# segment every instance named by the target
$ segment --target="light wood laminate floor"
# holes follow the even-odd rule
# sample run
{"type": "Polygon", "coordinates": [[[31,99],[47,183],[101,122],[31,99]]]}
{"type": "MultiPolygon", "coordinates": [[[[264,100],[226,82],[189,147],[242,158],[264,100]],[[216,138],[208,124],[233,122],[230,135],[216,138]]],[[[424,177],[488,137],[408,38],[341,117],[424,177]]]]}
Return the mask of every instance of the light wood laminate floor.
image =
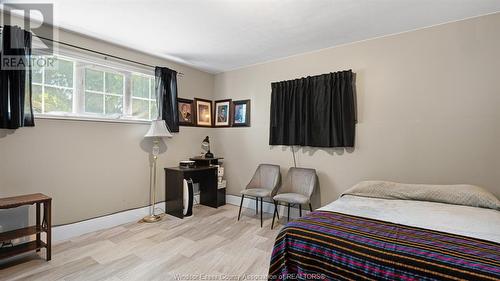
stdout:
{"type": "MultiPolygon", "coordinates": [[[[45,251],[41,251],[40,255],[30,254],[9,265],[0,267],[0,280],[174,280],[203,280],[202,278],[220,278],[217,280],[238,280],[237,277],[246,276],[247,281],[256,275],[264,276],[267,274],[271,252],[275,238],[281,226],[277,225],[274,230],[270,229],[272,214],[264,214],[264,227],[260,229],[260,221],[254,210],[243,208],[241,220],[237,222],[238,206],[226,205],[217,209],[203,206],[195,206],[193,217],[181,220],[167,215],[157,224],[131,223],[83,235],[54,245],[50,262],[44,261],[45,251]]],[[[265,280],[261,278],[252,280],[265,280]]]]}

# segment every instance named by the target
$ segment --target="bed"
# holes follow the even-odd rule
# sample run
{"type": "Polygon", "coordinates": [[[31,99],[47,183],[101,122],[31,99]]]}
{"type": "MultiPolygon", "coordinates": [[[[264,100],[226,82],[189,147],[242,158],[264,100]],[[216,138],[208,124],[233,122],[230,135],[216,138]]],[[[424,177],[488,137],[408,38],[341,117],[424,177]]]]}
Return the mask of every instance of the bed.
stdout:
{"type": "Polygon", "coordinates": [[[344,193],[339,199],[314,212],[287,224],[277,236],[270,261],[269,280],[500,280],[500,201],[492,194],[479,187],[467,185],[438,186],[434,185],[413,185],[379,181],[367,181],[358,184],[344,193]]]}

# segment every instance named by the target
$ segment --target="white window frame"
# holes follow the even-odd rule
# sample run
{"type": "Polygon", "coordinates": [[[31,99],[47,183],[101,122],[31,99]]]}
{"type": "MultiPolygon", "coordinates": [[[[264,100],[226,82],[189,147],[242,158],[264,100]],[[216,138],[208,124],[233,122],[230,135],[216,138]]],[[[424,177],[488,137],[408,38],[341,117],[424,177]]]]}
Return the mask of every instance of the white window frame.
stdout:
{"type": "MultiPolygon", "coordinates": [[[[154,83],[153,69],[143,68],[105,59],[91,55],[87,55],[80,52],[65,50],[65,54],[56,54],[55,57],[73,62],[73,88],[59,86],[45,85],[45,69],[42,73],[42,83],[31,83],[34,85],[38,85],[42,87],[42,93],[44,92],[45,86],[64,89],[71,89],[73,92],[73,97],[72,112],[52,114],[43,113],[44,109],[44,99],[42,96],[42,113],[35,113],[34,116],[39,119],[53,119],[74,120],[107,122],[132,123],[150,123],[151,119],[157,116],[151,116],[151,102],[156,100],[155,94],[151,89],[151,83],[154,83]],[[85,112],[85,68],[93,69],[105,72],[119,74],[123,76],[123,87],[122,114],[117,114],[107,115],[85,112]],[[131,78],[133,74],[149,78],[149,85],[148,89],[150,98],[141,98],[132,96],[131,78]],[[140,99],[148,101],[148,115],[149,119],[142,119],[132,116],[132,99],[140,99]]],[[[105,92],[105,78],[103,92],[93,91],[87,91],[89,92],[107,95],[120,96],[113,93],[109,93],[105,92]]],[[[103,101],[103,112],[105,112],[105,101],[103,101]]]]}

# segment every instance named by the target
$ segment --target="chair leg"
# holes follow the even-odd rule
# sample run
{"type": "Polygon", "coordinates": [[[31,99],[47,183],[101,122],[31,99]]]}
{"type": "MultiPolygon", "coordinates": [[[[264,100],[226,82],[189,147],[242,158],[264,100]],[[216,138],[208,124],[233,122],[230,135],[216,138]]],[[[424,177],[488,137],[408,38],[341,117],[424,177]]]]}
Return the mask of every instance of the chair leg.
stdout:
{"type": "Polygon", "coordinates": [[[302,211],[301,204],[299,204],[299,216],[302,217],[302,211]]]}
{"type": "Polygon", "coordinates": [[[244,199],[244,194],[242,194],[241,199],[240,207],[239,207],[238,222],[240,219],[241,212],[242,208],[242,204],[244,199]]]}
{"type": "Polygon", "coordinates": [[[258,197],[254,198],[256,199],[256,216],[258,213],[258,197]]]}
{"type": "Polygon", "coordinates": [[[311,203],[309,203],[309,207],[311,212],[313,211],[311,203]]]}
{"type": "Polygon", "coordinates": [[[271,229],[273,229],[275,218],[275,216],[278,212],[277,207],[277,203],[278,202],[274,201],[274,206],[275,206],[273,214],[273,218],[271,226],[271,229]]]}
{"type": "Polygon", "coordinates": [[[261,227],[262,229],[263,223],[263,198],[261,198],[260,201],[260,208],[261,214],[260,212],[261,227]]]}
{"type": "MultiPolygon", "coordinates": [[[[279,212],[276,210],[278,209],[275,210],[278,221],[279,219],[279,212]]],[[[273,200],[276,207],[277,203],[277,202],[273,200]]]]}
{"type": "Polygon", "coordinates": [[[290,216],[290,203],[288,203],[288,213],[287,222],[289,222],[290,216]]]}

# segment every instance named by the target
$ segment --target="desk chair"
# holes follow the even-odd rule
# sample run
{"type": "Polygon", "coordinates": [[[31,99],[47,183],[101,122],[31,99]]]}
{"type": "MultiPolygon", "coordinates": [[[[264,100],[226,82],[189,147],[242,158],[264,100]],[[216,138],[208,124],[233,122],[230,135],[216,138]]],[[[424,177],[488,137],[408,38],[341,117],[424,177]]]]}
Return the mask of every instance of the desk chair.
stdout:
{"type": "Polygon", "coordinates": [[[258,214],[258,202],[260,197],[260,204],[261,214],[260,219],[262,228],[263,222],[262,214],[263,212],[263,198],[272,198],[276,193],[276,191],[279,186],[281,180],[280,167],[279,165],[264,164],[260,164],[254,174],[251,180],[247,186],[245,190],[241,191],[241,200],[238,217],[238,222],[240,218],[243,201],[245,196],[250,197],[254,197],[256,201],[256,214],[258,214]]]}
{"type": "Polygon", "coordinates": [[[279,203],[283,202],[288,204],[288,213],[287,222],[290,218],[290,206],[297,204],[299,207],[299,215],[302,216],[302,204],[308,204],[310,211],[312,211],[311,200],[311,196],[317,184],[317,177],[315,169],[299,168],[291,167],[288,172],[285,180],[278,192],[278,194],[273,197],[275,208],[271,228],[272,229],[274,225],[275,215],[278,215],[279,220],[278,207],[279,203]]]}

